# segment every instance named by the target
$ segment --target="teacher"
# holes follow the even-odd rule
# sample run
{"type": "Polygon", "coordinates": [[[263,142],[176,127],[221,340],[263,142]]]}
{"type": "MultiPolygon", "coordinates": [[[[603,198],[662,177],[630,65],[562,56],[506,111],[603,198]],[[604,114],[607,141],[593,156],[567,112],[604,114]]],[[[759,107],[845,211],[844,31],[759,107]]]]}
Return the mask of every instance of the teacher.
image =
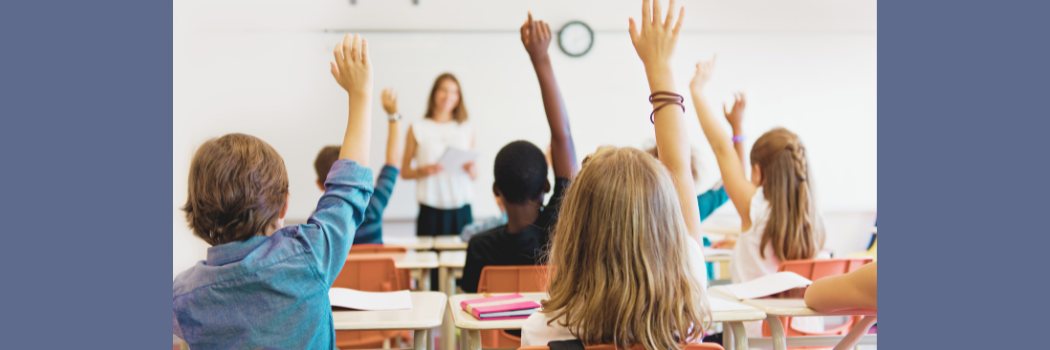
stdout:
{"type": "MultiPolygon", "coordinates": [[[[444,73],[437,77],[430,92],[427,110],[423,120],[411,124],[407,133],[402,175],[405,180],[417,179],[417,197],[420,207],[417,223],[417,236],[431,236],[458,235],[465,226],[473,221],[471,206],[473,195],[473,182],[477,177],[477,169],[474,161],[464,164],[461,169],[445,169],[438,162],[449,147],[473,151],[475,147],[475,130],[468,120],[468,114],[464,104],[459,82],[452,73],[444,73]],[[415,168],[411,163],[415,159],[415,168]]],[[[392,114],[396,113],[396,102],[392,114]]]]}

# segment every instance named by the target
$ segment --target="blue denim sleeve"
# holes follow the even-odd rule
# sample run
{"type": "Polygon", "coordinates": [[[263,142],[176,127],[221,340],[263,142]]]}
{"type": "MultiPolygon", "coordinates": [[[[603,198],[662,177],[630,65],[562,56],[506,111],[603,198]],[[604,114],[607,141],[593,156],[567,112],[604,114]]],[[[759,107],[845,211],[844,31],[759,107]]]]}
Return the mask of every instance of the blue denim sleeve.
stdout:
{"type": "Polygon", "coordinates": [[[174,312],[173,313],[173,334],[181,339],[183,339],[183,335],[174,312]]]}
{"type": "Polygon", "coordinates": [[[702,221],[707,219],[713,212],[730,200],[724,188],[720,186],[719,188],[710,190],[698,196],[698,203],[701,219],[702,221]]]}
{"type": "Polygon", "coordinates": [[[316,265],[327,285],[331,285],[341,270],[353,243],[355,230],[363,223],[366,208],[373,191],[372,170],[350,160],[340,159],[333,164],[325,184],[326,190],[319,202],[316,210],[306,224],[297,226],[298,235],[310,254],[315,260],[316,265]]]}
{"type": "Polygon", "coordinates": [[[389,201],[399,173],[399,169],[386,165],[382,169],[378,178],[375,182],[375,189],[366,211],[366,221],[371,222],[381,221],[383,212],[389,201]]]}

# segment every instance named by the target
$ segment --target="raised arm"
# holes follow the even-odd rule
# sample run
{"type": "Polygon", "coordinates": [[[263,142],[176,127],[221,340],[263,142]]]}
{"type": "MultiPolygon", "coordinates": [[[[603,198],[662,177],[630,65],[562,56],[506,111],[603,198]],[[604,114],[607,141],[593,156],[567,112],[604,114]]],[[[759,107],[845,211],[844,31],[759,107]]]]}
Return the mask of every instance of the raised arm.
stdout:
{"type": "Polygon", "coordinates": [[[692,97],[701,126],[716,156],[722,176],[726,191],[736,208],[742,220],[742,229],[747,230],[751,227],[750,212],[751,199],[757,191],[757,186],[751,183],[746,177],[740,157],[732,144],[732,140],[716,122],[712,114],[703,93],[703,89],[713,72],[715,61],[706,62],[697,63],[697,72],[690,85],[692,97]]]}
{"type": "MultiPolygon", "coordinates": [[[[682,212],[691,235],[699,244],[703,242],[701,223],[691,167],[691,157],[685,117],[681,106],[672,104],[659,109],[655,114],[654,120],[657,146],[660,160],[670,172],[676,187],[682,212]]],[[[655,93],[660,91],[674,93],[675,85],[670,65],[684,14],[684,8],[680,10],[677,21],[673,20],[675,1],[671,0],[665,19],[658,1],[644,0],[640,31],[634,20],[630,19],[630,35],[637,52],[645,67],[651,91],[655,93]]],[[[655,102],[655,109],[668,102],[655,102]]]]}
{"type": "Polygon", "coordinates": [[[342,88],[348,93],[349,105],[349,114],[347,127],[339,158],[352,160],[364,166],[368,166],[369,162],[371,99],[372,93],[372,69],[368,55],[367,40],[362,40],[360,35],[352,35],[347,34],[342,42],[336,45],[334,52],[335,59],[331,64],[331,73],[342,88]]]}
{"type": "MultiPolygon", "coordinates": [[[[388,133],[386,153],[386,165],[396,168],[400,166],[402,155],[399,148],[400,143],[399,136],[399,118],[389,118],[388,123],[388,133]]],[[[381,97],[384,109],[390,117],[398,114],[397,102],[398,94],[393,88],[388,88],[383,90],[381,97]]]]}
{"type": "Polygon", "coordinates": [[[725,116],[731,127],[733,138],[733,142],[734,148],[741,162],[741,168],[746,170],[746,166],[745,149],[743,141],[743,130],[742,125],[744,113],[746,106],[746,98],[742,92],[735,95],[735,99],[732,109],[728,109],[724,103],[723,108],[725,116]]]}
{"type": "Polygon", "coordinates": [[[546,115],[551,133],[551,154],[553,170],[556,178],[573,179],[579,170],[574,145],[564,103],[556,81],[548,53],[548,48],[552,37],[549,25],[542,21],[533,21],[530,12],[528,18],[521,28],[521,39],[529,55],[539,81],[546,115]]]}

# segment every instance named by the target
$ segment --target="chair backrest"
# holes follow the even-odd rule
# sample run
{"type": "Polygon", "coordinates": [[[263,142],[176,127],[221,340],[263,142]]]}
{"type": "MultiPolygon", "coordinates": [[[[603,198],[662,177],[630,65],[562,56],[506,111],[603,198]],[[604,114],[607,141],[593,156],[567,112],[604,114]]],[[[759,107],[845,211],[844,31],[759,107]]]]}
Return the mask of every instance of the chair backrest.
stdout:
{"type": "Polygon", "coordinates": [[[404,284],[399,277],[393,258],[389,257],[372,257],[366,255],[362,256],[352,256],[348,257],[341,272],[331,287],[346,288],[370,292],[385,292],[409,289],[409,286],[404,284]]]}
{"type": "MultiPolygon", "coordinates": [[[[702,344],[687,344],[684,350],[724,350],[724,348],[717,344],[706,343],[702,344]]],[[[618,350],[614,345],[599,345],[597,346],[588,346],[584,348],[587,350],[618,350]]],[[[534,347],[524,347],[518,349],[520,350],[550,350],[549,346],[538,346],[534,347]]],[[[640,345],[636,345],[632,350],[644,350],[645,348],[640,345]]]]}
{"type": "Polygon", "coordinates": [[[358,244],[352,246],[350,254],[354,255],[361,254],[386,254],[407,253],[407,248],[402,246],[388,246],[377,244],[358,244]]]}
{"type": "Polygon", "coordinates": [[[793,272],[813,281],[821,279],[850,273],[859,269],[874,260],[869,257],[862,258],[826,259],[812,260],[800,260],[783,262],[777,272],[793,272]]]}
{"type": "Polygon", "coordinates": [[[547,265],[529,265],[527,266],[488,266],[484,268],[480,276],[478,287],[478,293],[512,293],[545,292],[546,277],[549,269],[547,265]]]}

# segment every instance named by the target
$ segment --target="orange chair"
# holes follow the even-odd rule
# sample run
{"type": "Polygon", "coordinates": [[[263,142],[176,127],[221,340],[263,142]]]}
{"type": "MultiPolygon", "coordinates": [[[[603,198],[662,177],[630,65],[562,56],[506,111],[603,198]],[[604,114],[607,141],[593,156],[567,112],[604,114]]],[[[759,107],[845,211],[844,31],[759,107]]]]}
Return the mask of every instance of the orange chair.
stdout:
{"type": "MultiPolygon", "coordinates": [[[[721,345],[705,343],[703,344],[687,344],[684,350],[725,350],[721,345]]],[[[598,346],[586,346],[585,350],[618,350],[614,345],[600,345],[598,346]]],[[[534,347],[522,347],[517,350],[550,350],[549,346],[538,346],[534,347]]],[[[643,350],[645,349],[642,345],[637,345],[631,350],[643,350]]]]}
{"type": "MultiPolygon", "coordinates": [[[[803,260],[783,262],[777,272],[793,272],[812,281],[816,281],[820,279],[851,273],[872,262],[872,258],[867,257],[863,258],[828,259],[810,260],[803,260]]],[[[787,337],[812,336],[834,336],[845,335],[864,317],[853,317],[843,325],[830,329],[826,329],[822,332],[812,332],[796,329],[791,326],[792,317],[781,317],[782,324],[786,327],[785,333],[787,337]]],[[[763,337],[769,337],[773,335],[768,321],[763,323],[763,337]]],[[[792,347],[792,349],[823,349],[826,347],[792,347]]]]}
{"type": "MultiPolygon", "coordinates": [[[[363,255],[359,256],[350,255],[346,261],[343,268],[332,287],[345,288],[373,292],[388,292],[408,289],[409,284],[395,266],[393,258],[389,257],[379,257],[363,255]]],[[[384,342],[397,336],[398,331],[337,331],[336,347],[343,349],[375,349],[382,348],[384,342]]]]}
{"type": "Polygon", "coordinates": [[[352,246],[350,253],[354,255],[363,254],[403,254],[407,253],[407,248],[400,246],[388,246],[377,244],[357,244],[352,246]]]}
{"type": "MultiPolygon", "coordinates": [[[[544,292],[548,270],[548,265],[530,265],[528,266],[488,266],[484,268],[480,276],[478,287],[478,293],[515,293],[544,292]]],[[[481,331],[481,340],[482,348],[497,348],[504,349],[517,347],[521,345],[521,339],[502,330],[481,331]]]]}

